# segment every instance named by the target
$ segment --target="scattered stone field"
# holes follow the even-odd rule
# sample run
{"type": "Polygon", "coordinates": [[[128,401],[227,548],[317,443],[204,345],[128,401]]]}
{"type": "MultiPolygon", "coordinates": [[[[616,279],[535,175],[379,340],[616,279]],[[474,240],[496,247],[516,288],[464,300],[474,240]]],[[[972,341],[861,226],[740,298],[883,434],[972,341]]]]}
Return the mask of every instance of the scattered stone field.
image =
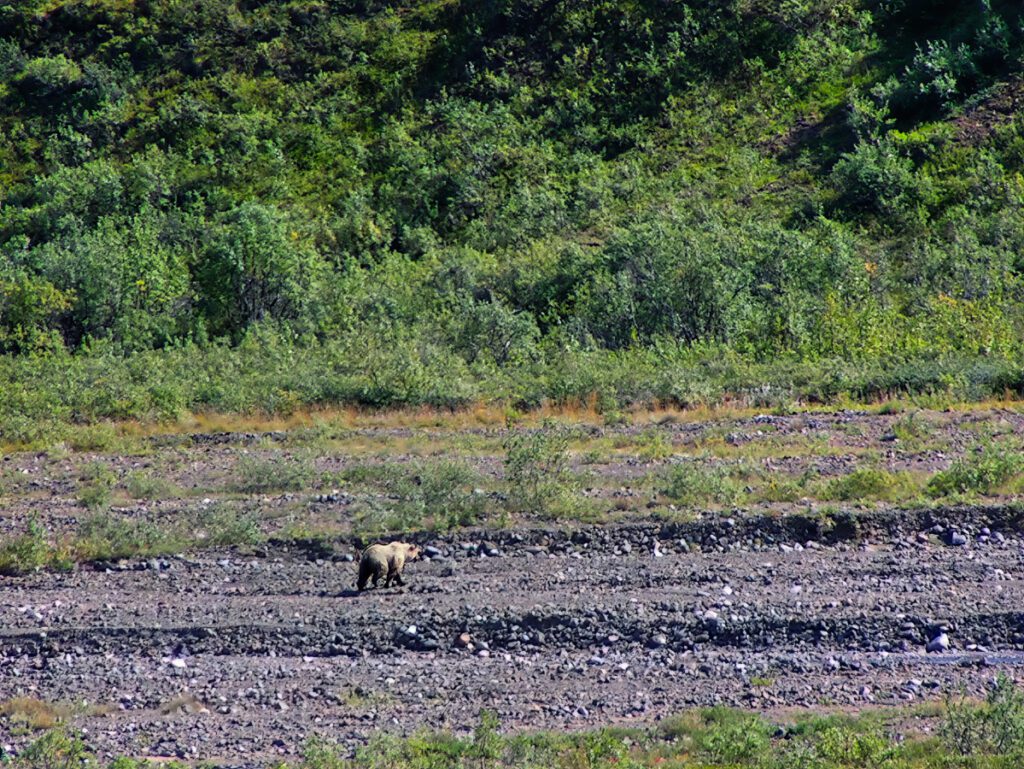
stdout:
{"type": "MultiPolygon", "coordinates": [[[[425,558],[406,566],[407,587],[355,592],[357,537],[267,538],[258,543],[80,564],[71,569],[0,577],[0,702],[25,697],[55,704],[98,754],[209,760],[232,766],[257,766],[296,757],[311,734],[355,748],[380,730],[403,733],[425,728],[469,731],[483,707],[498,712],[504,730],[581,729],[613,724],[646,725],[687,708],[720,704],[773,712],[915,705],[958,694],[981,695],[996,674],[1024,675],[1024,512],[1004,500],[901,510],[898,505],[778,514],[769,510],[697,511],[668,521],[640,510],[607,523],[515,519],[496,525],[407,535],[425,547],[425,558]]],[[[80,516],[58,474],[39,471],[0,503],[11,532],[34,510],[60,518],[80,516]]],[[[344,517],[345,495],[316,490],[304,498],[320,518],[344,517]]],[[[188,472],[202,473],[201,453],[219,445],[211,440],[176,463],[178,488],[188,472]]],[[[16,451],[6,457],[12,468],[78,462],[16,451]]],[[[16,751],[32,734],[0,718],[0,743],[16,751]]],[[[175,505],[167,500],[141,508],[171,519],[175,505]]],[[[865,435],[882,441],[886,429],[865,417],[865,435]]],[[[166,459],[159,448],[153,457],[110,459],[113,464],[166,459]]]]}

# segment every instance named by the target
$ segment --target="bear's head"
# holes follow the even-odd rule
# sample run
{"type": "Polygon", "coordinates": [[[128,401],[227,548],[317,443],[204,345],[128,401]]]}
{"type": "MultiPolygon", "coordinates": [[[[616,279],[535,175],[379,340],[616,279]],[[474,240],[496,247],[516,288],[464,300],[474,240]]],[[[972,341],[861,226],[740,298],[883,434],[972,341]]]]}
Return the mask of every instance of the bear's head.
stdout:
{"type": "Polygon", "coordinates": [[[406,552],[406,560],[415,560],[419,558],[422,552],[420,547],[416,545],[412,544],[405,544],[406,552]]]}

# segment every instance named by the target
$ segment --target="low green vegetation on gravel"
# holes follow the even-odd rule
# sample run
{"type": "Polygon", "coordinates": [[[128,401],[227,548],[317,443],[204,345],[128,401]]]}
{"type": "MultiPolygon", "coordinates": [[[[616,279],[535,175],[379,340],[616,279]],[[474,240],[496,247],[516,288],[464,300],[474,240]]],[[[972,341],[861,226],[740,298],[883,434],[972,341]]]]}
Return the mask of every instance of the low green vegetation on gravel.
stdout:
{"type": "Polygon", "coordinates": [[[873,413],[816,411],[786,415],[709,414],[707,421],[687,422],[683,412],[618,414],[610,425],[602,414],[542,419],[512,412],[478,414],[485,427],[475,427],[467,414],[328,415],[281,430],[212,434],[217,441],[207,447],[206,434],[140,433],[138,424],[102,424],[74,428],[66,439],[40,452],[9,452],[0,475],[0,498],[11,513],[0,536],[0,574],[69,568],[76,562],[159,556],[212,546],[255,546],[268,540],[370,540],[400,532],[448,532],[466,527],[641,521],[685,522],[737,515],[804,516],[821,519],[884,508],[946,508],[957,505],[1016,505],[1024,485],[1024,419],[1016,406],[936,412],[889,404],[873,413]]]}
{"type": "MultiPolygon", "coordinates": [[[[303,760],[279,765],[307,769],[614,769],[864,769],[1012,769],[1024,758],[1024,697],[1007,678],[998,679],[984,704],[948,700],[937,717],[934,707],[907,711],[881,709],[858,715],[803,715],[781,725],[755,713],[721,708],[697,710],[663,720],[655,728],[611,728],[574,734],[548,733],[507,736],[499,731],[500,723],[492,713],[484,712],[471,736],[423,732],[407,738],[382,734],[357,750],[354,757],[331,745],[327,734],[308,740],[303,760]]],[[[64,766],[134,769],[151,765],[147,761],[123,758],[103,763],[90,754],[83,741],[70,730],[49,731],[4,765],[25,769],[64,766]]],[[[0,709],[8,719],[48,725],[60,710],[21,700],[0,709]]]]}

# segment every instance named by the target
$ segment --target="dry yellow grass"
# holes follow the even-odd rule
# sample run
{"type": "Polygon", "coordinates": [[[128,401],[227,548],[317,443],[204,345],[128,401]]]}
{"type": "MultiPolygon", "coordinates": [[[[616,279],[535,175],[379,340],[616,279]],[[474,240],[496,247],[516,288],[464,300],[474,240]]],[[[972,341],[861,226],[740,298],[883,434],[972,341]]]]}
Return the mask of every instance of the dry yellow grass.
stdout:
{"type": "Polygon", "coordinates": [[[45,730],[54,728],[57,724],[67,719],[73,711],[69,706],[58,703],[49,703],[32,697],[16,697],[0,703],[0,715],[5,716],[12,726],[26,728],[32,730],[45,730]]]}
{"type": "MultiPolygon", "coordinates": [[[[325,425],[342,429],[377,428],[400,428],[456,430],[483,427],[502,427],[511,413],[506,405],[481,403],[462,409],[454,410],[425,407],[383,410],[346,406],[333,406],[297,410],[289,415],[229,414],[214,412],[198,412],[186,415],[171,424],[133,420],[111,423],[117,434],[128,437],[147,437],[152,435],[199,432],[249,432],[284,431],[325,425]]],[[[683,408],[666,404],[637,405],[623,408],[622,417],[626,424],[646,426],[742,419],[763,413],[767,410],[740,400],[726,400],[721,403],[683,408]]],[[[581,424],[604,424],[604,417],[598,409],[595,397],[581,401],[561,404],[547,404],[515,415],[516,423],[526,426],[536,426],[550,419],[581,424]]],[[[875,413],[902,413],[906,411],[930,411],[928,405],[909,399],[895,397],[867,403],[843,402],[829,405],[794,403],[790,410],[796,413],[826,413],[853,408],[875,413]]],[[[942,403],[942,410],[955,412],[1004,410],[1018,412],[1024,410],[1024,400],[1012,398],[1009,393],[1004,398],[975,402],[942,403]]]]}

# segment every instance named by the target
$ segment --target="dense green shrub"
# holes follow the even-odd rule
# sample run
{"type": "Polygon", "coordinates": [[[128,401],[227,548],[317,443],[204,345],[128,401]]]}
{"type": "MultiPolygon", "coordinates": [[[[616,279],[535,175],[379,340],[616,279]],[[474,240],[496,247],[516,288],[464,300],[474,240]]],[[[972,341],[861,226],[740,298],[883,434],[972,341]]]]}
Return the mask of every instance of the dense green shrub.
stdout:
{"type": "Polygon", "coordinates": [[[743,486],[736,477],[739,468],[706,465],[688,461],[681,464],[674,465],[662,472],[658,490],[674,503],[690,507],[705,505],[735,505],[743,498],[743,486]]]}
{"type": "Polygon", "coordinates": [[[572,437],[572,430],[562,425],[546,424],[541,428],[534,431],[511,429],[504,443],[506,455],[504,465],[509,507],[512,511],[535,513],[556,517],[575,502],[577,487],[576,479],[570,468],[568,448],[572,437]]]}
{"type": "Polygon", "coordinates": [[[795,397],[831,398],[905,392],[976,397],[1020,388],[1024,231],[1019,170],[1024,162],[1024,119],[1014,108],[1024,45],[1024,10],[1008,0],[946,3],[802,2],[593,2],[256,4],[34,0],[0,8],[0,353],[23,358],[0,363],[2,439],[23,444],[59,440],[64,422],[133,417],[172,419],[195,408],[282,413],[325,402],[452,407],[496,397],[525,406],[604,395],[620,402],[709,402],[729,392],[780,409],[795,397]]]}
{"type": "Polygon", "coordinates": [[[26,532],[6,539],[0,543],[0,574],[9,575],[25,573],[44,568],[64,568],[70,564],[70,554],[60,546],[52,542],[48,532],[37,520],[33,519],[28,522],[26,532]]]}
{"type": "Polygon", "coordinates": [[[1001,673],[987,695],[985,703],[980,707],[963,699],[946,698],[947,715],[942,724],[941,735],[944,743],[952,753],[962,756],[979,756],[984,755],[1007,756],[1017,760],[1024,758],[1024,697],[1013,681],[1001,673]]]}
{"type": "Polygon", "coordinates": [[[1024,457],[1016,450],[998,446],[989,445],[980,448],[976,452],[954,461],[948,469],[937,473],[929,481],[927,489],[932,496],[938,497],[972,492],[986,494],[995,492],[1001,487],[1024,473],[1024,457]]]}

